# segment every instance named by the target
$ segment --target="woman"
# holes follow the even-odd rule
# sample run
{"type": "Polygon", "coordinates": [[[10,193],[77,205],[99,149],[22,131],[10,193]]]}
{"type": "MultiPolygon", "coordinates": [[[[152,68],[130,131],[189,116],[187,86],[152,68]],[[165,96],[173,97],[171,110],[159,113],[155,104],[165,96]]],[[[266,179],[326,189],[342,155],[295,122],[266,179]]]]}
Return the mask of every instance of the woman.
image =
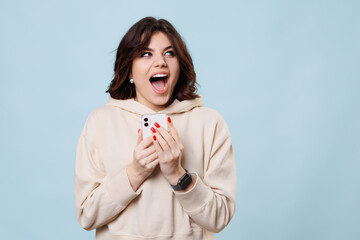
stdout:
{"type": "Polygon", "coordinates": [[[228,224],[234,214],[236,182],[235,165],[230,135],[226,124],[220,115],[213,110],[204,107],[200,96],[196,94],[196,80],[192,60],[181,37],[170,23],[165,20],[148,17],[141,20],[131,27],[120,42],[117,52],[114,70],[114,78],[109,87],[110,101],[104,106],[94,111],[88,118],[79,140],[75,170],[75,200],[78,220],[82,227],[88,230],[96,229],[96,239],[214,239],[214,232],[219,232],[228,224]],[[141,129],[141,114],[167,113],[168,131],[156,123],[151,129],[154,135],[144,138],[141,129]]]}

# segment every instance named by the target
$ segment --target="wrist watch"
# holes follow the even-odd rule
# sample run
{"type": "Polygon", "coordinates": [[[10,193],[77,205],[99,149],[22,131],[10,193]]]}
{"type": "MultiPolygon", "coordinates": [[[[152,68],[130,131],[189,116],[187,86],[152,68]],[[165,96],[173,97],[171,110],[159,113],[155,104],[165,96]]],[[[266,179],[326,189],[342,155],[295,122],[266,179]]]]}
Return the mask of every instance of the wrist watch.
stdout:
{"type": "Polygon", "coordinates": [[[192,183],[192,178],[190,173],[185,169],[186,173],[179,179],[176,185],[171,185],[173,189],[177,191],[184,190],[192,183]]]}

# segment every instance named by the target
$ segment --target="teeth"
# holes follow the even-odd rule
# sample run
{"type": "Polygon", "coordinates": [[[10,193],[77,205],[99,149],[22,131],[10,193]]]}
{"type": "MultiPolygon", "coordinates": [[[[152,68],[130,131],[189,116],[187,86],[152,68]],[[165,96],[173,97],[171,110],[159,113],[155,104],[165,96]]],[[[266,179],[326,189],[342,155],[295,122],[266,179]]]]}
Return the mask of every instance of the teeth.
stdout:
{"type": "Polygon", "coordinates": [[[152,76],[152,78],[157,77],[167,77],[167,74],[156,74],[152,76]]]}

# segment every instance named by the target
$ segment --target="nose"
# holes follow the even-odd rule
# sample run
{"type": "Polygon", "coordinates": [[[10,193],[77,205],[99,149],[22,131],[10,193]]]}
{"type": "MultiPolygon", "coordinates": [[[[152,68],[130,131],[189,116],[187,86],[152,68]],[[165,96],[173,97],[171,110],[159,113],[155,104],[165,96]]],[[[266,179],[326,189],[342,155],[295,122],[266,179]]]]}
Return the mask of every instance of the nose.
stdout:
{"type": "Polygon", "coordinates": [[[167,65],[165,57],[162,55],[158,55],[154,60],[154,66],[157,67],[166,67],[167,65]]]}

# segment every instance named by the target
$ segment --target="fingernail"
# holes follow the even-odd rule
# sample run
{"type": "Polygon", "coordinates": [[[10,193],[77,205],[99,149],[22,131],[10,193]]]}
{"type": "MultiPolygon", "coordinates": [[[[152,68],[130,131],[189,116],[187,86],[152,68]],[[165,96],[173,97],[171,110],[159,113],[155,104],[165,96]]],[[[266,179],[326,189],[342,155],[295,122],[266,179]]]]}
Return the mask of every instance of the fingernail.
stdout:
{"type": "Polygon", "coordinates": [[[140,131],[140,129],[138,129],[138,134],[140,131]]]}
{"type": "Polygon", "coordinates": [[[170,124],[171,122],[171,118],[169,116],[167,119],[170,124]]]}
{"type": "Polygon", "coordinates": [[[156,133],[156,130],[152,127],[151,126],[151,131],[154,133],[156,133]]]}
{"type": "Polygon", "coordinates": [[[156,121],[154,124],[158,129],[160,126],[156,121]]]}
{"type": "Polygon", "coordinates": [[[154,141],[156,141],[156,136],[154,134],[153,137],[154,141]]]}

